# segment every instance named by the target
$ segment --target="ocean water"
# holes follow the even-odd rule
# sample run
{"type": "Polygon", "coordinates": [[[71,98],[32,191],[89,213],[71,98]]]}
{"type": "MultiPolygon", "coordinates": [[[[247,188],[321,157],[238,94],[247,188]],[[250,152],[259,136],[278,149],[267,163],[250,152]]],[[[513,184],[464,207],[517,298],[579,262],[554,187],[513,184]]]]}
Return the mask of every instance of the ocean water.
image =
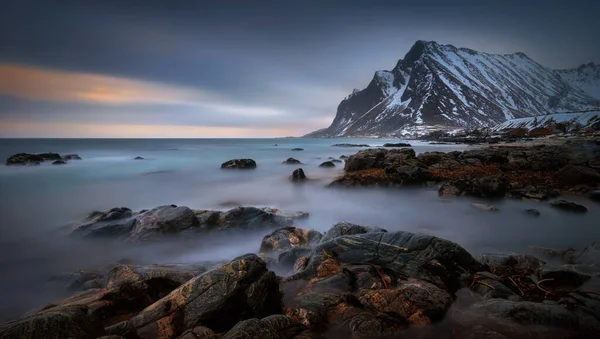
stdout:
{"type": "MultiPolygon", "coordinates": [[[[395,230],[403,230],[434,235],[457,242],[475,255],[487,252],[526,252],[531,245],[580,248],[600,238],[599,218],[600,206],[580,197],[568,197],[586,205],[590,211],[585,215],[575,215],[552,210],[546,202],[510,200],[486,201],[471,198],[439,199],[435,190],[417,189],[332,189],[324,187],[343,172],[343,163],[333,169],[322,169],[317,166],[329,157],[354,154],[362,148],[330,147],[336,143],[362,143],[377,146],[398,140],[371,139],[289,139],[0,139],[0,159],[19,152],[38,153],[42,152],[77,153],[84,159],[53,167],[49,162],[38,166],[0,166],[0,294],[0,322],[30,310],[61,299],[66,295],[64,288],[46,280],[53,274],[80,269],[99,269],[117,260],[128,259],[140,263],[181,263],[232,258],[245,253],[258,251],[261,239],[269,230],[190,238],[149,245],[136,245],[117,243],[97,243],[66,238],[64,225],[84,219],[91,211],[123,206],[137,210],[172,204],[198,209],[225,209],[232,204],[306,211],[311,216],[297,225],[324,231],[340,220],[395,230]],[[220,171],[220,163],[235,158],[251,158],[257,161],[258,169],[247,171],[220,171]],[[304,185],[294,185],[287,180],[296,167],[302,167],[311,181],[304,185]],[[500,208],[500,213],[482,212],[471,206],[475,202],[491,203],[500,208]],[[523,213],[524,208],[536,208],[543,214],[535,219],[523,213]],[[281,162],[290,157],[303,161],[302,165],[285,165],[281,162]],[[305,151],[290,151],[298,146],[305,151]],[[139,155],[146,160],[132,160],[139,155]]],[[[473,146],[457,145],[432,145],[411,141],[416,152],[465,150],[473,146]]]]}

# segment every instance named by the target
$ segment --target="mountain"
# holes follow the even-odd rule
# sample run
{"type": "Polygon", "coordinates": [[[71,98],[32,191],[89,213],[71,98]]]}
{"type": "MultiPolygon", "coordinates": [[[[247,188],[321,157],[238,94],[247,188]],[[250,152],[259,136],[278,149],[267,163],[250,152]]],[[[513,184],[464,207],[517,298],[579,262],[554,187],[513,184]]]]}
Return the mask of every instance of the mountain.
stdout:
{"type": "Polygon", "coordinates": [[[417,41],[403,59],[399,60],[392,70],[377,71],[368,86],[362,90],[355,90],[339,104],[335,118],[328,128],[310,133],[306,137],[399,136],[434,127],[456,128],[494,126],[507,120],[551,113],[592,109],[597,107],[597,101],[592,94],[581,89],[579,84],[597,83],[597,66],[587,67],[580,72],[552,70],[537,63],[522,53],[499,55],[484,53],[464,48],[457,48],[451,45],[442,45],[432,41],[417,41]]]}
{"type": "Polygon", "coordinates": [[[594,98],[600,99],[600,65],[593,63],[589,63],[580,66],[574,69],[558,70],[559,75],[566,81],[573,86],[578,87],[594,98]]]}

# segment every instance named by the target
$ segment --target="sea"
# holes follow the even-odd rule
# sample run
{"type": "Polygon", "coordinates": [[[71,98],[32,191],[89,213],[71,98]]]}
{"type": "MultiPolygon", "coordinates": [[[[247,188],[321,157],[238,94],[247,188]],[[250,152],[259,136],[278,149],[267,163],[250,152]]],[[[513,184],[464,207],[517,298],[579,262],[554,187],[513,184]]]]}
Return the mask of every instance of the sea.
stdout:
{"type": "Polygon", "coordinates": [[[267,229],[221,235],[201,236],[149,244],[99,243],[67,237],[70,225],[82,220],[93,211],[122,206],[137,210],[172,204],[198,209],[227,209],[237,205],[275,208],[310,212],[310,218],[298,222],[296,226],[325,231],[339,221],[382,227],[390,231],[407,231],[433,235],[454,241],[475,255],[485,253],[528,252],[532,246],[579,249],[600,238],[600,206],[582,197],[566,197],[589,208],[585,215],[564,213],[550,208],[547,202],[504,199],[493,201],[464,197],[449,199],[439,199],[436,189],[388,189],[368,188],[342,189],[326,188],[327,184],[343,173],[343,162],[334,168],[319,168],[321,162],[360,151],[361,147],[331,147],[339,143],[367,144],[375,148],[389,142],[410,142],[416,152],[467,150],[477,146],[457,145],[432,145],[421,141],[376,139],[330,139],[280,138],[275,139],[0,139],[0,158],[5,159],[13,153],[56,152],[62,154],[77,154],[83,158],[58,167],[47,162],[37,166],[0,166],[0,321],[8,320],[28,311],[60,300],[69,294],[64,287],[48,279],[53,275],[69,271],[102,269],[111,263],[124,260],[141,264],[162,263],[188,263],[213,260],[227,260],[239,255],[258,251],[262,237],[272,231],[267,229]],[[255,170],[220,170],[221,163],[234,158],[252,158],[258,163],[255,170]],[[303,169],[310,182],[296,186],[287,179],[298,166],[303,169]],[[472,203],[488,203],[500,208],[499,213],[484,212],[473,207],[472,203]],[[542,215],[536,218],[522,212],[528,208],[538,209],[542,215]],[[286,165],[281,162],[291,157],[300,160],[303,165],[286,165]],[[133,160],[140,155],[145,160],[133,160]],[[304,151],[291,151],[301,147],[304,151]]]}

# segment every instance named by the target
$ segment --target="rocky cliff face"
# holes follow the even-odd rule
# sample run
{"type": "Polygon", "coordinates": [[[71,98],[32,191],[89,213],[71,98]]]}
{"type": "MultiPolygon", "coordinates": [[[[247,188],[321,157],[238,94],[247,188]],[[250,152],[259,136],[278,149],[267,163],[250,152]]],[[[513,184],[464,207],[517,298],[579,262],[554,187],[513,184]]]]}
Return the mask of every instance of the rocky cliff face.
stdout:
{"type": "Polygon", "coordinates": [[[580,84],[585,81],[599,85],[597,67],[587,67],[580,72],[576,70],[556,71],[540,65],[522,53],[497,55],[425,41],[417,41],[403,59],[390,71],[377,71],[368,86],[362,90],[356,90],[339,104],[336,116],[330,127],[307,135],[312,137],[359,136],[400,136],[407,132],[434,126],[454,127],[458,128],[492,126],[510,119],[541,115],[551,112],[562,112],[591,109],[597,107],[597,100],[592,92],[581,89],[580,84]]]}

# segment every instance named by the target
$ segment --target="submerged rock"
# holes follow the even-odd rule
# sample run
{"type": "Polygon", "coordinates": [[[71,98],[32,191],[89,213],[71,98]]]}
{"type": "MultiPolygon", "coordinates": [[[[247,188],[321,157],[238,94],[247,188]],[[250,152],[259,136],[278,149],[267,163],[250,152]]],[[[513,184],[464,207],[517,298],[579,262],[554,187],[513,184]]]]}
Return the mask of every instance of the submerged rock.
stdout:
{"type": "Polygon", "coordinates": [[[302,148],[295,148],[291,149],[291,151],[304,151],[304,149],[302,148]]]}
{"type": "Polygon", "coordinates": [[[302,168],[297,168],[299,169],[294,170],[292,174],[289,178],[290,181],[295,182],[302,182],[308,179],[306,177],[302,168]]]}
{"type": "Polygon", "coordinates": [[[186,229],[199,226],[199,222],[192,210],[187,207],[171,205],[166,205],[154,208],[139,215],[134,227],[131,231],[130,237],[135,240],[145,240],[155,238],[159,236],[170,235],[174,235],[186,229]]]}
{"type": "Polygon", "coordinates": [[[293,158],[289,158],[282,163],[284,164],[300,164],[302,163],[298,160],[293,158]]]}
{"type": "Polygon", "coordinates": [[[259,253],[279,252],[283,252],[292,248],[311,248],[318,244],[323,236],[319,231],[293,227],[286,227],[274,231],[270,234],[265,236],[262,241],[259,253]]]}
{"type": "Polygon", "coordinates": [[[281,314],[283,306],[277,278],[273,272],[268,271],[264,262],[255,255],[251,254],[239,257],[224,265],[192,279],[152,305],[151,305],[129,320],[107,328],[107,332],[124,336],[137,336],[143,338],[175,338],[186,330],[200,326],[205,326],[216,332],[227,331],[240,321],[252,318],[261,318],[274,314],[281,314]]]}
{"type": "Polygon", "coordinates": [[[221,169],[255,169],[257,166],[256,162],[252,159],[233,159],[223,163],[221,166],[221,169]]]}
{"type": "Polygon", "coordinates": [[[68,160],[82,160],[82,159],[79,155],[75,154],[68,154],[63,156],[63,159],[68,160]]]}
{"type": "Polygon", "coordinates": [[[386,143],[382,146],[385,147],[413,147],[408,143],[386,143]]]}
{"type": "Polygon", "coordinates": [[[537,217],[541,215],[541,213],[536,209],[524,209],[523,211],[525,214],[537,217]]]}
{"type": "Polygon", "coordinates": [[[326,161],[322,163],[319,166],[319,167],[324,168],[331,168],[335,167],[335,164],[333,162],[329,161],[326,161]]]}
{"type": "Polygon", "coordinates": [[[55,160],[57,161],[53,161],[52,164],[53,165],[63,165],[67,163],[63,160],[55,160]]]}
{"type": "Polygon", "coordinates": [[[143,157],[139,156],[138,156],[133,159],[135,160],[145,160],[143,157]]]}
{"type": "Polygon", "coordinates": [[[261,227],[268,228],[292,226],[298,220],[308,218],[309,214],[306,212],[281,210],[267,207],[263,208],[251,207],[244,207],[240,206],[226,211],[199,211],[195,213],[199,219],[201,228],[206,229],[232,229],[257,228],[261,227]]]}
{"type": "Polygon", "coordinates": [[[587,212],[587,208],[585,206],[574,203],[569,201],[563,200],[556,200],[550,202],[550,206],[560,210],[578,213],[583,213],[587,212]]]}
{"type": "Polygon", "coordinates": [[[330,162],[337,163],[342,163],[342,161],[338,159],[333,159],[329,161],[332,161],[330,162]]]}
{"type": "Polygon", "coordinates": [[[133,216],[132,212],[129,208],[123,207],[116,207],[105,211],[94,211],[80,224],[75,227],[71,234],[75,236],[86,238],[115,238],[127,235],[133,228],[137,221],[133,216]]]}

